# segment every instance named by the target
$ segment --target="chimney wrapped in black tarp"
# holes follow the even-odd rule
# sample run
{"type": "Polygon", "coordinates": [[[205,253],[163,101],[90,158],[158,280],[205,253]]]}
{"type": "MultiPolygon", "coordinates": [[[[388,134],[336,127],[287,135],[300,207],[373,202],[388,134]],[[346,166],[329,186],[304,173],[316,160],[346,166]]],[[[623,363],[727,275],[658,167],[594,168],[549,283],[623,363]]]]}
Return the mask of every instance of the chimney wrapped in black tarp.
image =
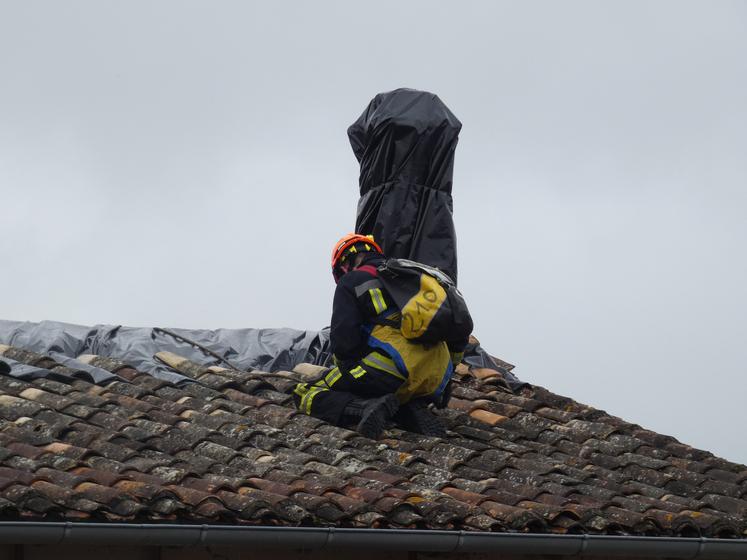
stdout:
{"type": "Polygon", "coordinates": [[[354,152],[360,164],[360,194],[355,232],[373,234],[388,257],[409,259],[437,267],[457,281],[456,237],[453,221],[452,182],[454,158],[461,123],[435,94],[411,89],[399,89],[376,95],[363,113],[347,131],[354,152]]]}
{"type": "MultiPolygon", "coordinates": [[[[354,153],[360,164],[360,191],[355,232],[365,234],[373,233],[387,257],[408,259],[437,267],[457,281],[456,235],[453,220],[452,182],[454,159],[461,123],[434,93],[409,89],[398,89],[376,95],[360,117],[347,130],[354,153]]],[[[515,391],[525,385],[511,373],[509,364],[500,365],[475,341],[467,346],[464,361],[472,366],[493,369],[500,372],[511,389],[515,391]]]]}

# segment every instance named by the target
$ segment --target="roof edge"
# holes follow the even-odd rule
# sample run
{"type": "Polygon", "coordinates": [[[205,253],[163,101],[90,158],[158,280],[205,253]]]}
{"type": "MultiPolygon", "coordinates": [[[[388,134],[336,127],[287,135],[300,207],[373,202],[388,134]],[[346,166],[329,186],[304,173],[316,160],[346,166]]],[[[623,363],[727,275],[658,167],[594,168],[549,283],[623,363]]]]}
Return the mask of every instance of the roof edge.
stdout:
{"type": "Polygon", "coordinates": [[[16,522],[0,522],[0,544],[66,544],[156,546],[246,546],[312,550],[361,547],[377,550],[398,550],[438,552],[493,552],[540,555],[544,554],[590,556],[623,553],[630,556],[658,556],[674,558],[726,559],[747,557],[747,539],[730,539],[591,535],[565,535],[428,530],[240,526],[218,525],[145,524],[20,521],[16,522]]]}

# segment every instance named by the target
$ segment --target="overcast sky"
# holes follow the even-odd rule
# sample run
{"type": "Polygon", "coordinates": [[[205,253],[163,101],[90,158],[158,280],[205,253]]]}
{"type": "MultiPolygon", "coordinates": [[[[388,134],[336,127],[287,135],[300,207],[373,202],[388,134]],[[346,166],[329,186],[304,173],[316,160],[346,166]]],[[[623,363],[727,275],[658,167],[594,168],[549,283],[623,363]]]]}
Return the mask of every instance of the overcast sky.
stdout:
{"type": "Polygon", "coordinates": [[[0,295],[0,319],[200,328],[285,326],[316,330],[328,324],[334,285],[328,266],[332,243],[355,226],[358,169],[345,132],[376,93],[404,86],[436,92],[464,124],[456,156],[454,196],[461,286],[476,319],[476,334],[490,353],[516,364],[519,377],[729,459],[747,464],[747,218],[747,2],[712,1],[526,2],[200,2],[0,1],[0,295]]]}

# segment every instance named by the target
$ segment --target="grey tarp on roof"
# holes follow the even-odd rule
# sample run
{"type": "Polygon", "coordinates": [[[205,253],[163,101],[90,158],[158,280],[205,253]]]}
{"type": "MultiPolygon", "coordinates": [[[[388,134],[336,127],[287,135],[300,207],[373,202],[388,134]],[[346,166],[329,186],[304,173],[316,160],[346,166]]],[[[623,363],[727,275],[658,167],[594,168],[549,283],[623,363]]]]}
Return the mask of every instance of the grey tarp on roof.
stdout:
{"type": "Polygon", "coordinates": [[[70,369],[70,371],[52,370],[18,362],[6,357],[3,362],[10,366],[9,372],[0,368],[0,372],[25,381],[41,378],[48,378],[67,383],[75,379],[83,379],[92,383],[101,384],[114,380],[124,381],[121,377],[103,369],[88,365],[58,353],[50,353],[51,357],[58,363],[70,369]]]}
{"type": "Polygon", "coordinates": [[[49,354],[56,362],[76,371],[77,374],[88,378],[94,383],[99,384],[105,383],[117,379],[121,380],[120,377],[104,369],[84,363],[74,358],[65,355],[59,352],[50,352],[49,354]]]}
{"type": "MultiPolygon", "coordinates": [[[[135,368],[166,380],[177,383],[189,379],[172,371],[153,357],[159,351],[170,351],[204,365],[222,365],[218,360],[195,347],[150,327],[129,327],[106,325],[85,326],[53,321],[27,322],[0,320],[0,343],[11,345],[50,355],[57,361],[72,368],[86,371],[93,377],[101,373],[91,371],[78,362],[65,364],[66,359],[75,358],[83,354],[94,354],[122,359],[135,368]]],[[[328,341],[327,331],[304,331],[292,329],[246,329],[169,329],[178,334],[201,344],[243,370],[260,369],[266,371],[290,369],[300,362],[324,363],[327,357],[324,351],[328,341]]]]}
{"type": "MultiPolygon", "coordinates": [[[[134,368],[173,383],[185,382],[189,378],[174,372],[153,357],[157,352],[169,351],[204,365],[224,365],[220,361],[196,347],[154,328],[105,325],[85,326],[54,321],[30,322],[0,320],[0,343],[6,344],[50,355],[58,362],[85,373],[98,383],[106,381],[109,373],[72,359],[84,354],[94,354],[121,359],[134,368]]],[[[196,342],[214,352],[242,371],[256,369],[269,372],[289,370],[301,362],[329,365],[329,330],[305,331],[287,328],[259,329],[245,328],[241,329],[169,329],[175,333],[196,342]]],[[[513,389],[523,384],[509,372],[497,366],[483,349],[479,346],[467,349],[465,360],[469,365],[499,370],[513,389]]],[[[14,376],[18,366],[12,364],[14,376]]]]}
{"type": "Polygon", "coordinates": [[[31,365],[21,363],[11,359],[4,358],[2,363],[9,367],[2,367],[2,373],[11,375],[13,377],[24,380],[30,380],[42,377],[48,377],[52,374],[49,370],[31,365]]]}

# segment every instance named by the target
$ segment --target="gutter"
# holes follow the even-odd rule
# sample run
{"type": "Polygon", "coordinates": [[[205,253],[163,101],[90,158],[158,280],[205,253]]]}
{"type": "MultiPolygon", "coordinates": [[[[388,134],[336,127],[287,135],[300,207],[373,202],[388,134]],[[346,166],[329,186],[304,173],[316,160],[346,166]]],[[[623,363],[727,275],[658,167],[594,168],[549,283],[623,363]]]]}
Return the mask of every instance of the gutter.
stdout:
{"type": "Polygon", "coordinates": [[[654,557],[702,559],[747,559],[747,539],[730,539],[589,535],[566,535],[423,530],[333,528],[155,524],[30,522],[0,522],[0,544],[18,544],[53,545],[64,544],[148,546],[232,546],[313,550],[353,548],[370,550],[478,553],[494,553],[536,555],[544,554],[590,556],[624,555],[635,557],[654,557]]]}

